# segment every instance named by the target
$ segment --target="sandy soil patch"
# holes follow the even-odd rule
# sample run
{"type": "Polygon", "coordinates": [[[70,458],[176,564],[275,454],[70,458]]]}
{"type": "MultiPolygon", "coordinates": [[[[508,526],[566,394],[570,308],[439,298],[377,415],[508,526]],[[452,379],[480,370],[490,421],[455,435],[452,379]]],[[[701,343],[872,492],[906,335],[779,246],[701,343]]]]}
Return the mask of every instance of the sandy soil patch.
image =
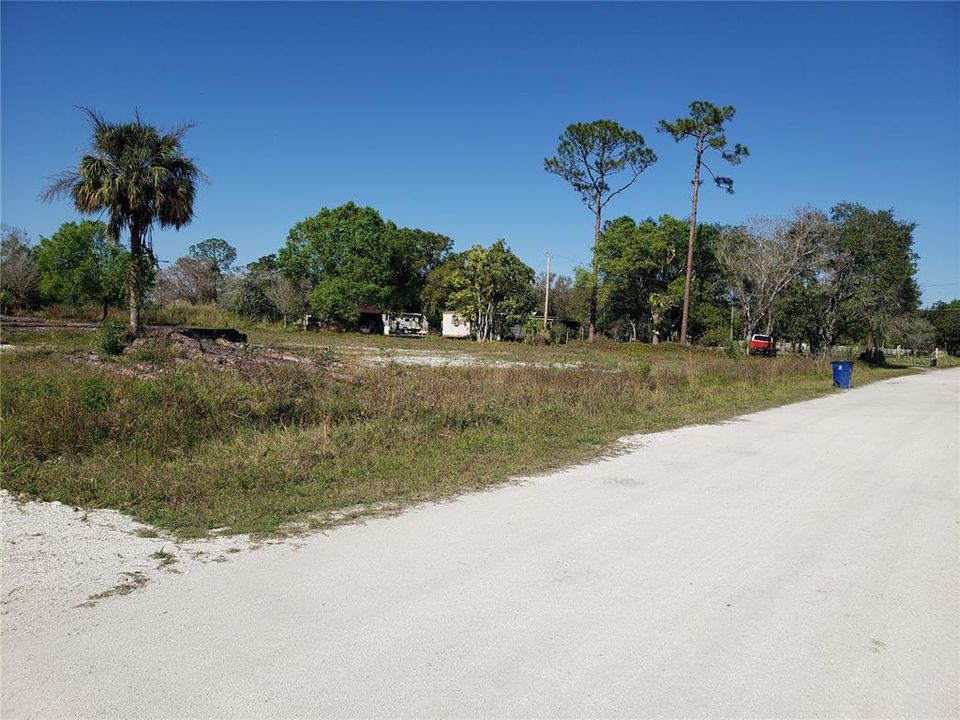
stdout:
{"type": "Polygon", "coordinates": [[[2,560],[0,578],[0,633],[31,632],[50,621],[71,613],[77,613],[117,595],[129,594],[152,582],[175,575],[194,572],[208,562],[227,562],[232,554],[251,547],[252,543],[246,535],[179,543],[168,537],[144,537],[138,534],[154,534],[154,530],[119,512],[107,510],[84,511],[56,502],[18,502],[8,491],[0,491],[0,528],[2,532],[2,560]]]}
{"type": "Polygon", "coordinates": [[[446,352],[392,350],[378,353],[367,351],[359,355],[362,362],[369,365],[385,365],[394,364],[412,366],[447,367],[480,367],[503,368],[520,367],[553,368],[562,369],[579,367],[581,363],[567,362],[534,362],[483,357],[460,351],[446,352]]]}

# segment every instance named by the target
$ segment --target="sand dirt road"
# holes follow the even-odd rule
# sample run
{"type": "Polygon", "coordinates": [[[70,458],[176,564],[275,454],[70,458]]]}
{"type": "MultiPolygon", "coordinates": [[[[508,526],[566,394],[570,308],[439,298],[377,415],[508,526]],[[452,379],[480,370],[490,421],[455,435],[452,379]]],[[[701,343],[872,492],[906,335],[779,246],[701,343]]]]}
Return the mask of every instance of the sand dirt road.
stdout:
{"type": "Polygon", "coordinates": [[[960,370],[922,373],[713,425],[632,438],[629,451],[604,461],[301,540],[300,547],[274,546],[232,557],[53,619],[46,626],[3,636],[2,717],[685,717],[958,717],[958,513],[960,370]]]}

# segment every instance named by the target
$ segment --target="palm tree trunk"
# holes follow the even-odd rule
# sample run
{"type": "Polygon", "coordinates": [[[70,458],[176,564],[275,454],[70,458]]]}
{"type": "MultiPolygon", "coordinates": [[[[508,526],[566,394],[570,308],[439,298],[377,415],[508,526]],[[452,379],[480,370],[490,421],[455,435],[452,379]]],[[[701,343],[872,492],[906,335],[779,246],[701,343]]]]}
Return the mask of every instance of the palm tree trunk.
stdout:
{"type": "Polygon", "coordinates": [[[129,264],[129,329],[133,335],[139,334],[141,327],[142,273],[143,252],[141,230],[137,224],[131,224],[130,228],[131,246],[131,254],[129,264]]]}

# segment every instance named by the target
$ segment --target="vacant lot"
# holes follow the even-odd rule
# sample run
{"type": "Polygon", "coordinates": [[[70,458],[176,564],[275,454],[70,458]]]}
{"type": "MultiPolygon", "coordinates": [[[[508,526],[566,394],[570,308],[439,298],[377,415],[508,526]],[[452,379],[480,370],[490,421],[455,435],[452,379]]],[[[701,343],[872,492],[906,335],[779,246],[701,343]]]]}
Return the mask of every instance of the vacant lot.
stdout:
{"type": "MultiPolygon", "coordinates": [[[[669,346],[575,344],[551,348],[498,344],[478,347],[469,343],[253,331],[249,348],[208,344],[206,351],[188,354],[160,336],[117,358],[101,358],[91,353],[89,336],[63,329],[54,334],[32,333],[4,336],[14,346],[3,353],[3,487],[17,493],[81,506],[117,508],[181,536],[197,536],[217,527],[229,532],[274,532],[316,527],[489,485],[518,475],[548,470],[609,449],[623,435],[722,419],[731,415],[833,392],[828,369],[804,358],[746,358],[669,346]],[[417,364],[417,356],[430,356],[426,365],[417,364]]],[[[872,370],[858,365],[854,376],[858,384],[904,372],[892,369],[872,370]]]]}
{"type": "MultiPolygon", "coordinates": [[[[53,570],[14,595],[3,621],[3,717],[505,717],[958,718],[957,453],[960,370],[927,373],[741,417],[737,421],[645,435],[619,455],[444,504],[424,504],[398,516],[226,556],[229,562],[193,562],[189,546],[176,544],[175,578],[156,568],[162,546],[103,527],[115,513],[75,513],[46,503],[9,513],[26,532],[47,531],[46,538],[23,537],[10,554],[39,566],[53,570]],[[98,548],[107,539],[126,560],[90,563],[87,538],[98,548]],[[72,569],[76,562],[94,571],[99,587],[72,569]]],[[[207,540],[190,545],[217,552],[207,540]]]]}

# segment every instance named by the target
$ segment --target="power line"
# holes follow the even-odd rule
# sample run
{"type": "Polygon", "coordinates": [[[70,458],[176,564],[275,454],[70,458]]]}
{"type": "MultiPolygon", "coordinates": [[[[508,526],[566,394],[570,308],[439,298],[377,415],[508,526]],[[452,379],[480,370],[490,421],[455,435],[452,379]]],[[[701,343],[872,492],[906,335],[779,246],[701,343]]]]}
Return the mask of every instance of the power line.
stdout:
{"type": "Polygon", "coordinates": [[[576,265],[588,265],[587,261],[581,260],[577,260],[561,255],[554,253],[552,257],[564,259],[576,265]]]}

